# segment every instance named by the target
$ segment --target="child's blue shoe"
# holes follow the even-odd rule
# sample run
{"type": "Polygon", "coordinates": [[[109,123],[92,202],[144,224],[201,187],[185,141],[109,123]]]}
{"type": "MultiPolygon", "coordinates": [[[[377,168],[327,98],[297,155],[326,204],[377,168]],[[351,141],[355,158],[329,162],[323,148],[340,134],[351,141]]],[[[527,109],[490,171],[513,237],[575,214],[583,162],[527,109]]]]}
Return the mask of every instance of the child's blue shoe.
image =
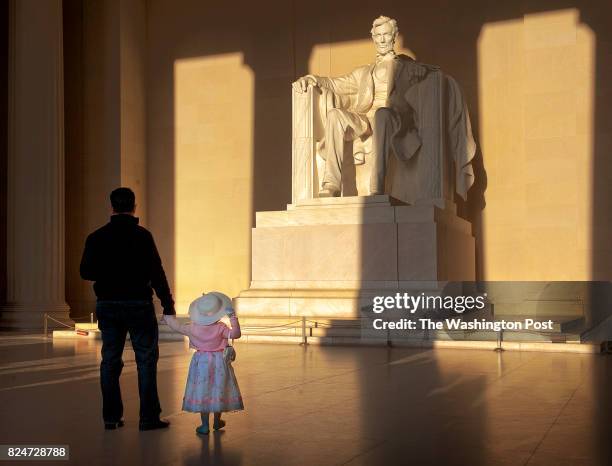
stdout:
{"type": "Polygon", "coordinates": [[[196,433],[202,435],[208,435],[209,433],[209,426],[207,425],[202,425],[196,428],[196,433]]]}

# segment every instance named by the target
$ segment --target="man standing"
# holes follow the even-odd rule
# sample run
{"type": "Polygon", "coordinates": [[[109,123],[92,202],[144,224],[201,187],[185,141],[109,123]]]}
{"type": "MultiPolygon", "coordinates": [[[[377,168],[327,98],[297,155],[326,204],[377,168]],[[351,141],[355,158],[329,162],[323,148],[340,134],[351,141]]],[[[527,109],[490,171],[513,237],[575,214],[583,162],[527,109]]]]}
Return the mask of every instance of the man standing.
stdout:
{"type": "Polygon", "coordinates": [[[102,337],[102,361],[100,367],[101,386],[103,399],[103,416],[106,430],[123,426],[123,408],[119,380],[123,366],[122,355],[128,331],[137,363],[140,403],[140,430],[149,430],[168,427],[170,422],[159,419],[161,409],[158,397],[156,378],[158,355],[158,326],[152,299],[153,289],[161,301],[164,314],[175,315],[174,304],[160,258],[151,233],[139,225],[135,212],[135,194],[128,188],[118,188],[111,193],[110,198],[113,213],[108,224],[88,235],[80,267],[81,278],[95,282],[93,287],[97,297],[96,313],[102,337]]]}

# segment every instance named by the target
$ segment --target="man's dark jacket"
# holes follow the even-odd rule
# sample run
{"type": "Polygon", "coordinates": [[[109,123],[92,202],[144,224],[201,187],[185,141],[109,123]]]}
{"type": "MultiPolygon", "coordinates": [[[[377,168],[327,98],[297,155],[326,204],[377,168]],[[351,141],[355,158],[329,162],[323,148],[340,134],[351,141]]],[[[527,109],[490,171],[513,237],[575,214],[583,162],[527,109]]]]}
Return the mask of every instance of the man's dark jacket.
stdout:
{"type": "Polygon", "coordinates": [[[128,214],[111,215],[111,221],[88,236],[80,267],[81,277],[86,280],[94,281],[94,289],[98,300],[122,301],[129,300],[151,300],[154,289],[162,304],[165,314],[175,314],[174,303],[158,252],[151,234],[148,230],[138,225],[138,218],[128,214]]]}

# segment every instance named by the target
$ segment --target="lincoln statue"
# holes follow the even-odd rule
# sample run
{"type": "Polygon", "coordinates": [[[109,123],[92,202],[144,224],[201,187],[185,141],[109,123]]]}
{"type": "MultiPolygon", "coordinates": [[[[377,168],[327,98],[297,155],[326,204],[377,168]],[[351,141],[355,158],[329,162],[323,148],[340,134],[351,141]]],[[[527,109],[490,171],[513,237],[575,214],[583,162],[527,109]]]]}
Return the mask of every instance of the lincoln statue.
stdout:
{"type": "Polygon", "coordinates": [[[346,151],[352,146],[351,154],[356,164],[369,163],[369,195],[384,194],[391,155],[395,156],[400,169],[408,173],[399,184],[410,184],[404,191],[409,201],[418,198],[441,198],[449,196],[443,177],[452,179],[452,189],[464,197],[473,181],[473,174],[470,163],[475,151],[468,115],[459,87],[452,78],[442,74],[437,66],[420,63],[405,55],[396,54],[394,47],[398,32],[397,21],[383,15],[373,21],[371,35],[376,51],[376,58],[373,63],[358,67],[348,74],[340,77],[323,77],[310,74],[297,79],[293,84],[294,92],[305,93],[311,88],[318,89],[323,132],[317,140],[317,152],[324,161],[323,170],[319,172],[319,197],[339,196],[342,189],[342,164],[346,151]],[[442,153],[454,163],[455,176],[441,175],[445,163],[439,161],[442,153]],[[427,122],[427,118],[445,120],[443,125],[427,122]],[[428,137],[422,134],[421,127],[432,129],[428,137]],[[427,143],[433,147],[421,150],[427,143]],[[437,83],[430,86],[424,81],[437,83]],[[448,147],[442,150],[440,143],[448,147]],[[442,100],[444,111],[440,110],[442,100]],[[438,77],[427,80],[434,75],[438,77]]]}

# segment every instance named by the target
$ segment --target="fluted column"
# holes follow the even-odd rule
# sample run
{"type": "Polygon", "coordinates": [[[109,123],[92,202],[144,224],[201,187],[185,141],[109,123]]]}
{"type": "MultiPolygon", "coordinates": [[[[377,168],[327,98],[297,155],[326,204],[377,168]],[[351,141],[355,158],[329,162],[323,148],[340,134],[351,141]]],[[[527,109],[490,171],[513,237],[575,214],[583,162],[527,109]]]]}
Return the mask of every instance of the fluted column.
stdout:
{"type": "Polygon", "coordinates": [[[9,132],[7,210],[7,301],[0,314],[0,326],[25,329],[42,327],[44,312],[67,319],[69,309],[65,301],[64,123],[63,94],[62,0],[11,0],[9,10],[9,132]]]}

